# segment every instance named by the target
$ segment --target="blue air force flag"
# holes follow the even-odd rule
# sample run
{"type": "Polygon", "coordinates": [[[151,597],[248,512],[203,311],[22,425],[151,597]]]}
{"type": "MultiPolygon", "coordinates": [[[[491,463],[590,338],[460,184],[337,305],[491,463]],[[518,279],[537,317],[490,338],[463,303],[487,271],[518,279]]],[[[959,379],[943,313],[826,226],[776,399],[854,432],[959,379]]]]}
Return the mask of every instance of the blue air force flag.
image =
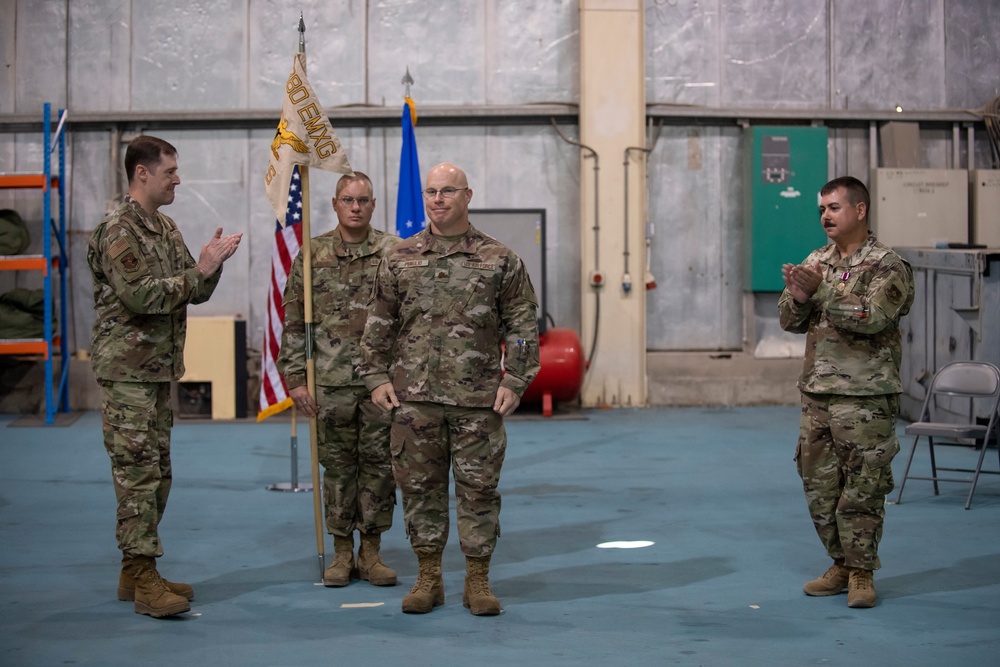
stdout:
{"type": "Polygon", "coordinates": [[[396,214],[396,234],[402,238],[408,237],[424,229],[425,225],[424,205],[422,195],[421,179],[414,131],[413,126],[415,122],[415,105],[412,99],[406,97],[402,113],[402,142],[396,214]]]}

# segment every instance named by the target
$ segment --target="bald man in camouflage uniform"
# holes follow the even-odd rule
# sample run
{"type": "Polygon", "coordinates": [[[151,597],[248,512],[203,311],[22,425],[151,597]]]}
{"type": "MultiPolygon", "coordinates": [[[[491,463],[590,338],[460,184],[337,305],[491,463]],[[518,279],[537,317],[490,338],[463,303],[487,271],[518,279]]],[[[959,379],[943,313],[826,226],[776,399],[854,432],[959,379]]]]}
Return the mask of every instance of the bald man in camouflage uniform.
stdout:
{"type": "Polygon", "coordinates": [[[170,382],[182,377],[187,305],[207,302],[219,282],[223,263],[237,250],[242,234],[223,236],[219,227],[194,262],[175,223],[157,209],[174,201],[174,189],[181,182],[177,174],[177,151],[172,145],[156,137],[140,136],[130,143],[124,159],[130,188],[124,202],[95,228],[88,249],[88,263],[94,279],[95,320],[91,353],[94,372],[101,388],[104,443],[111,462],[117,505],[117,541],[123,557],[118,590],[119,600],[134,600],[135,612],[160,618],[188,611],[194,591],[190,585],[163,580],[154,562],[163,552],[158,530],[171,488],[170,433],[173,419],[170,403],[170,382]]]}
{"type": "Polygon", "coordinates": [[[901,345],[898,320],[908,312],[914,297],[913,273],[908,263],[868,232],[869,194],[859,180],[845,176],[830,182],[821,190],[820,221],[833,243],[810,254],[800,266],[787,264],[782,268],[786,286],[779,300],[780,325],[787,331],[807,334],[805,359],[799,385],[802,395],[802,417],[796,458],[809,510],[817,532],[834,564],[822,576],[805,584],[802,590],[809,596],[833,596],[848,589],[848,607],[867,608],[877,603],[872,572],[880,567],[877,548],[883,529],[885,496],[893,489],[891,463],[900,446],[894,430],[899,409],[901,345]]]}
{"type": "Polygon", "coordinates": [[[404,613],[426,613],[445,602],[440,560],[449,534],[449,469],[454,474],[459,540],[467,561],[463,603],[475,615],[498,615],[501,608],[488,583],[489,566],[499,533],[500,496],[497,487],[507,444],[503,418],[515,411],[521,396],[538,371],[537,300],[524,264],[510,248],[474,229],[468,219],[468,206],[472,196],[465,173],[453,164],[440,164],[429,172],[424,196],[430,227],[394,246],[380,266],[362,344],[364,360],[360,370],[376,404],[393,413],[391,440],[394,473],[402,494],[407,534],[418,559],[418,579],[402,603],[404,613]],[[501,342],[506,346],[505,363],[501,368],[501,342]]]}
{"type": "Polygon", "coordinates": [[[382,587],[397,584],[396,573],[383,562],[380,553],[380,534],[390,528],[396,498],[389,446],[390,417],[370,401],[369,392],[354,370],[361,360],[359,342],[366,321],[368,301],[381,257],[400,239],[371,227],[370,221],[376,205],[370,178],[357,170],[353,176],[343,176],[338,182],[333,204],[339,223],[335,230],[312,239],[313,309],[317,322],[313,329],[317,397],[314,401],[306,386],[306,336],[304,319],[303,254],[296,256],[284,295],[285,314],[281,350],[277,362],[296,407],[308,418],[318,416],[318,456],[324,468],[323,489],[327,531],[334,536],[335,558],[322,577],[327,587],[345,587],[354,577],[382,587]],[[355,561],[353,532],[360,532],[360,548],[355,561]]]}

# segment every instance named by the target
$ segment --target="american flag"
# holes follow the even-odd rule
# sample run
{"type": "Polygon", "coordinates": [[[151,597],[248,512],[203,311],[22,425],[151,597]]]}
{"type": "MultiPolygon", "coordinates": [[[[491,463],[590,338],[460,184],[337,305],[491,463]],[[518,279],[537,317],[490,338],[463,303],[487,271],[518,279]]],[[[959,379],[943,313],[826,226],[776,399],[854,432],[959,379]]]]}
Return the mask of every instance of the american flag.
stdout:
{"type": "Polygon", "coordinates": [[[260,399],[257,420],[259,422],[292,406],[284,380],[277,369],[276,362],[279,353],[284,317],[283,294],[292,263],[300,249],[302,241],[302,198],[299,167],[295,166],[289,188],[288,201],[284,226],[276,220],[275,244],[272,254],[272,268],[270,288],[268,292],[267,320],[265,328],[262,361],[260,399]]]}

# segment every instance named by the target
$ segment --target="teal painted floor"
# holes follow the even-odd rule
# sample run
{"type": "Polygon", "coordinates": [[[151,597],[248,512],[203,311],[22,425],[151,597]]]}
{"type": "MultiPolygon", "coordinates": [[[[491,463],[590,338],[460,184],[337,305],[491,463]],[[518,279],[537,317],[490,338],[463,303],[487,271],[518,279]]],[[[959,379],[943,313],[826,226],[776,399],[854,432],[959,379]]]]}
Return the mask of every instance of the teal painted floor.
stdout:
{"type": "MultiPolygon", "coordinates": [[[[310,494],[267,491],[267,484],[290,481],[289,422],[177,423],[173,436],[174,488],[161,531],[166,553],[159,567],[166,576],[195,585],[193,612],[164,621],[134,614],[131,604],[116,601],[117,567],[110,468],[101,443],[99,414],[87,412],[67,427],[9,427],[16,415],[0,416],[0,666],[39,665],[277,665],[1000,665],[1000,477],[984,477],[970,512],[963,509],[966,486],[946,485],[936,498],[928,482],[909,482],[902,505],[889,505],[881,553],[884,568],[875,574],[880,603],[871,610],[848,609],[845,595],[809,599],[800,586],[829,565],[810,524],[792,458],[797,434],[798,408],[587,410],[571,420],[515,419],[508,423],[509,447],[502,479],[502,531],[490,580],[505,609],[501,617],[473,617],[460,605],[464,565],[454,533],[445,555],[446,604],[427,615],[404,615],[399,603],[415,579],[416,561],[403,536],[400,514],[384,541],[384,557],[400,574],[400,586],[378,589],[360,581],[340,590],[320,587],[310,494]],[[650,547],[626,550],[596,548],[601,542],[653,541],[650,547]]],[[[308,443],[300,443],[299,480],[309,482],[308,443]]],[[[973,452],[947,450],[966,462],[973,452]]],[[[893,465],[898,478],[905,460],[901,454],[893,465]]]]}

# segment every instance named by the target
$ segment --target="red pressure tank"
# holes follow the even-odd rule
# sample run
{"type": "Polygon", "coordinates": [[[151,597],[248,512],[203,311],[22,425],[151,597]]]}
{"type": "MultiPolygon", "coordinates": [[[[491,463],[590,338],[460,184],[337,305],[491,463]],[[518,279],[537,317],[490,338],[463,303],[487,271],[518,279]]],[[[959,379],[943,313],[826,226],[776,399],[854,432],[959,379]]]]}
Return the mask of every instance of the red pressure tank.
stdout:
{"type": "Polygon", "coordinates": [[[578,396],[582,386],[585,368],[584,356],[580,340],[576,333],[569,329],[552,328],[540,334],[539,341],[540,371],[522,396],[522,403],[542,403],[544,416],[552,416],[553,401],[567,402],[575,400],[578,396]]]}

